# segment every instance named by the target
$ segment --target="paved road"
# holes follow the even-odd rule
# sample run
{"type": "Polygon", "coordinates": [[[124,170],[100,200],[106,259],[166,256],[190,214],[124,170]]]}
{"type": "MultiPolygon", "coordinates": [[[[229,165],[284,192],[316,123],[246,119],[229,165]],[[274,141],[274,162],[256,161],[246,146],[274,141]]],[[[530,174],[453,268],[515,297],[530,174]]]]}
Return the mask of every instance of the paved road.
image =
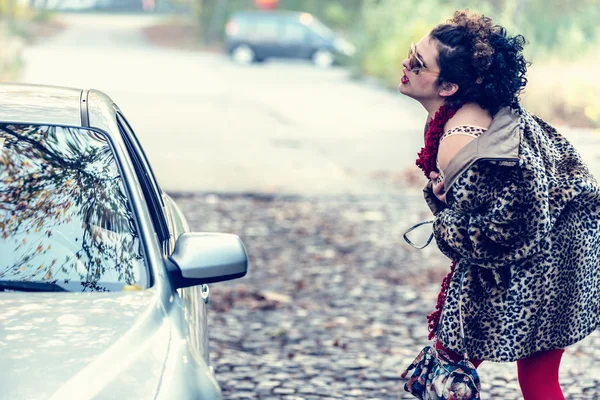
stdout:
{"type": "Polygon", "coordinates": [[[372,178],[381,171],[401,172],[411,167],[422,142],[422,128],[426,112],[401,95],[349,80],[348,73],[341,69],[319,70],[306,63],[269,62],[259,66],[243,67],[232,64],[223,55],[173,50],[153,47],[145,41],[140,28],[158,22],[155,16],[70,14],[62,17],[69,27],[63,33],[27,49],[25,55],[26,68],[20,81],[102,89],[109,94],[120,106],[140,136],[164,188],[173,191],[208,191],[322,194],[381,192],[380,180],[372,178]]]}

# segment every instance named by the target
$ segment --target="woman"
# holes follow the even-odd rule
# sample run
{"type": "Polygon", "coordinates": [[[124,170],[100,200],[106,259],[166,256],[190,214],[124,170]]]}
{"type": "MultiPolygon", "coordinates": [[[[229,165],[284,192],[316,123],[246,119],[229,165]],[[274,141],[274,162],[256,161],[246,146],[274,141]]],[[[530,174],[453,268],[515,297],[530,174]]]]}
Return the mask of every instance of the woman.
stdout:
{"type": "Polygon", "coordinates": [[[564,348],[584,338],[599,325],[600,311],[600,189],[577,152],[555,129],[523,109],[519,103],[519,95],[525,84],[526,63],[522,54],[525,39],[520,35],[512,37],[486,17],[459,10],[448,22],[439,26],[413,46],[404,62],[400,92],[419,101],[429,114],[426,130],[426,146],[421,150],[417,163],[430,180],[425,189],[426,200],[435,216],[434,233],[438,248],[453,261],[453,269],[444,281],[435,312],[430,315],[430,330],[437,335],[436,348],[445,350],[456,362],[461,358],[457,353],[467,350],[475,367],[485,360],[517,363],[519,382],[525,399],[564,399],[557,375],[564,348]],[[464,350],[459,327],[458,301],[461,305],[466,343],[464,350]]]}

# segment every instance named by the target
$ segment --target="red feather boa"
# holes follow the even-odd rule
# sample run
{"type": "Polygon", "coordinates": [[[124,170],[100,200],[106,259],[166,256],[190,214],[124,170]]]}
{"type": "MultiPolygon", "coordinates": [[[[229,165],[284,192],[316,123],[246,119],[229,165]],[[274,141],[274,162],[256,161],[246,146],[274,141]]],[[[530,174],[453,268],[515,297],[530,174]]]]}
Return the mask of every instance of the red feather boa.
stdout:
{"type": "Polygon", "coordinates": [[[429,334],[428,335],[429,340],[433,339],[436,333],[436,329],[439,322],[440,322],[441,312],[446,300],[450,283],[456,266],[454,261],[452,261],[449,273],[445,276],[442,282],[441,287],[440,294],[439,292],[436,305],[434,311],[427,316],[429,334]]]}
{"type": "Polygon", "coordinates": [[[427,131],[425,135],[425,146],[419,152],[416,164],[424,173],[426,178],[429,179],[430,172],[434,171],[438,172],[436,162],[437,158],[439,141],[444,131],[444,127],[448,120],[452,118],[458,109],[444,105],[435,113],[434,118],[429,123],[427,131]]]}

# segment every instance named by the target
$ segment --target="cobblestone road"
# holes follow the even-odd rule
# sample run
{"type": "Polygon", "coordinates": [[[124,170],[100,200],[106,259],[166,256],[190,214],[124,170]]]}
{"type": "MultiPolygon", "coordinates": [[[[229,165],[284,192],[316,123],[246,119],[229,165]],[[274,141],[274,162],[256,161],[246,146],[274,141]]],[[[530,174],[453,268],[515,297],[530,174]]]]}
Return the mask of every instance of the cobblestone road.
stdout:
{"type": "MultiPolygon", "coordinates": [[[[176,198],[194,230],[231,232],[240,235],[246,244],[250,257],[249,275],[240,280],[212,285],[209,318],[213,362],[226,399],[410,399],[398,375],[427,343],[426,316],[434,306],[440,283],[448,268],[448,262],[433,245],[422,251],[412,250],[401,238],[406,227],[429,217],[419,193],[408,191],[405,196],[384,198],[322,198],[316,199],[202,195],[176,198]]],[[[600,335],[596,332],[566,351],[560,373],[562,387],[568,399],[600,399],[600,335]]],[[[514,363],[483,363],[480,369],[484,399],[521,399],[514,363]]]]}

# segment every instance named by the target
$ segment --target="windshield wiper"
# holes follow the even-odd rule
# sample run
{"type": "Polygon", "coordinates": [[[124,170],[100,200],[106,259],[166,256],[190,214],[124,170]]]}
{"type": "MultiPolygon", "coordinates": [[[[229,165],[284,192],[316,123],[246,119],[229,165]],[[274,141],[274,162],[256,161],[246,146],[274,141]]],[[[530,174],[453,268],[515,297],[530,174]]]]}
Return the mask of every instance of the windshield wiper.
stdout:
{"type": "Polygon", "coordinates": [[[21,291],[28,292],[67,292],[67,290],[55,283],[43,282],[20,281],[0,280],[0,291],[7,290],[21,291]]]}

